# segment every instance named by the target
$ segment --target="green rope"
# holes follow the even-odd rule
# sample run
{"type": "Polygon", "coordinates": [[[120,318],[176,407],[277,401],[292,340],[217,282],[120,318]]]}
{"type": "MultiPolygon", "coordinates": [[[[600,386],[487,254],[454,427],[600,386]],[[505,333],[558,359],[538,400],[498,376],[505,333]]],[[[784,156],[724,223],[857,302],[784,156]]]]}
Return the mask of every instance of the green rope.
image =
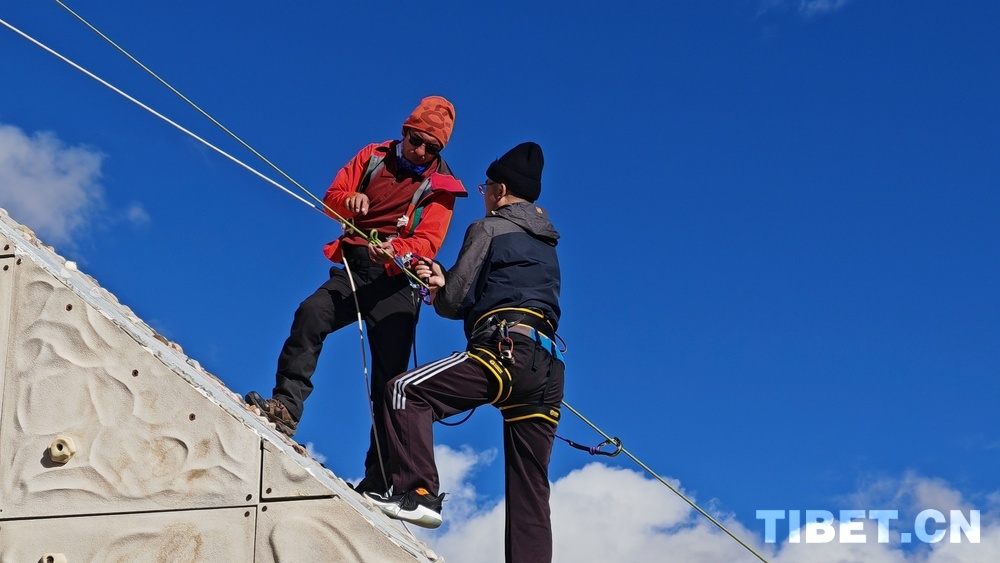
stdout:
{"type": "MultiPolygon", "coordinates": [[[[344,228],[352,231],[362,237],[371,245],[378,247],[380,241],[377,233],[374,229],[368,234],[358,228],[349,220],[339,214],[323,201],[234,133],[141,62],[84,18],[78,14],[60,0],[55,0],[58,4],[90,29],[184,101],[206,118],[221,129],[275,171],[294,185],[306,195],[321,206],[327,215],[340,223],[344,228]]],[[[419,285],[429,289],[426,283],[411,272],[405,268],[401,268],[404,273],[419,285]]],[[[379,247],[381,252],[390,258],[395,258],[390,252],[379,247]]]]}

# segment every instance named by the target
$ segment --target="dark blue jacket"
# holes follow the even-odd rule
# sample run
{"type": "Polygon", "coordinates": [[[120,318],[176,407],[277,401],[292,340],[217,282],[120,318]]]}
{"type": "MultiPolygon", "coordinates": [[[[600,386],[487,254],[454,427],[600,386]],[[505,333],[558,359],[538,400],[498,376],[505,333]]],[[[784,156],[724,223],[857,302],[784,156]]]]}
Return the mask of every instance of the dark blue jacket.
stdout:
{"type": "Polygon", "coordinates": [[[545,315],[554,330],[558,327],[559,315],[560,270],[555,247],[559,238],[544,209],[525,202],[503,206],[490,215],[471,224],[467,231],[455,266],[446,272],[446,285],[438,293],[434,302],[435,309],[444,318],[463,319],[466,336],[470,336],[476,322],[486,313],[497,308],[512,307],[537,309],[545,315]]]}

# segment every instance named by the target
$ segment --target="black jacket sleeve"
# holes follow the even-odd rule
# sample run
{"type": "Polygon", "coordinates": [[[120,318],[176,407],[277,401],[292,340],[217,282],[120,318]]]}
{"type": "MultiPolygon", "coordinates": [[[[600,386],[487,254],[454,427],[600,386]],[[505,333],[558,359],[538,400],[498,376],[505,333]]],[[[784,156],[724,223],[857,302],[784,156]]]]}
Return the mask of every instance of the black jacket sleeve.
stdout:
{"type": "Polygon", "coordinates": [[[492,237],[484,220],[473,222],[468,228],[455,266],[445,273],[446,284],[437,294],[434,303],[435,310],[444,318],[459,319],[464,318],[465,311],[474,303],[475,297],[472,293],[475,289],[475,284],[480,275],[491,245],[492,237]]]}

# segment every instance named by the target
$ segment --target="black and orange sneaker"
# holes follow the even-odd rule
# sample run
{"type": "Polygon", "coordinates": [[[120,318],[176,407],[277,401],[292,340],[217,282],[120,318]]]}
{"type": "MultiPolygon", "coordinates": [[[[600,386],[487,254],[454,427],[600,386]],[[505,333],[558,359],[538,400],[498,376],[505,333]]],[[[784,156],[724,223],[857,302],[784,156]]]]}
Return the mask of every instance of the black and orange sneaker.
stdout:
{"type": "Polygon", "coordinates": [[[297,421],[293,419],[285,405],[280,401],[276,399],[264,399],[258,392],[252,391],[246,394],[245,399],[247,403],[258,408],[263,416],[276,425],[277,429],[291,438],[295,434],[297,427],[297,421]]]}
{"type": "Polygon", "coordinates": [[[442,523],[442,507],[446,492],[436,496],[431,494],[424,488],[417,489],[396,495],[388,496],[370,492],[366,495],[378,506],[383,513],[392,518],[412,523],[418,526],[431,529],[438,528],[442,523]]]}

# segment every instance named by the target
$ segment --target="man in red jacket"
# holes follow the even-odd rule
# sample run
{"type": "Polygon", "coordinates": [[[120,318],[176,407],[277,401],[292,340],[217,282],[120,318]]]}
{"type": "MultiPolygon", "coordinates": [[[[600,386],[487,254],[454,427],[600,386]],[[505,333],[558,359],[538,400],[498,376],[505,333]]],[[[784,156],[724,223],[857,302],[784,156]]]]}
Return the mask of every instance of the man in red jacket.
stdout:
{"type": "Polygon", "coordinates": [[[353,274],[360,311],[366,323],[372,362],[371,402],[376,415],[365,463],[365,477],[355,488],[360,492],[386,492],[388,488],[380,459],[386,443],[382,413],[386,382],[406,370],[421,298],[393,259],[409,255],[433,259],[446,235],[456,197],[468,195],[439,154],[451,137],[455,116],[454,106],[442,96],[425,97],[402,125],[402,139],[367,145],[339,171],[325,196],[324,203],[343,218],[350,219],[361,233],[378,232],[377,245],[351,229],[325,247],[325,255],[334,262],[348,265],[348,269],[332,266],[329,280],[301,303],[295,314],[290,333],[279,356],[273,398],[265,399],[252,390],[245,400],[256,407],[285,434],[293,437],[302,414],[304,403],[314,387],[311,380],[326,336],[356,320],[357,310],[348,271],[353,274]]]}

